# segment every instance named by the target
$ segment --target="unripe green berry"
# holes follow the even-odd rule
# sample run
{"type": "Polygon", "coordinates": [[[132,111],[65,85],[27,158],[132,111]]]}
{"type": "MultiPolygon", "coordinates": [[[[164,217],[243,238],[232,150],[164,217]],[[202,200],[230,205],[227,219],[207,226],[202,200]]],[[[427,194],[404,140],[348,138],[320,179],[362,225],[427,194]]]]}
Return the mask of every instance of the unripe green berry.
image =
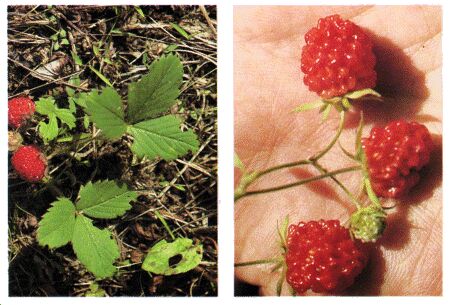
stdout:
{"type": "Polygon", "coordinates": [[[374,206],[369,206],[360,209],[352,214],[350,221],[350,230],[354,237],[361,240],[363,242],[375,242],[382,234],[386,226],[386,214],[382,208],[374,206]]]}

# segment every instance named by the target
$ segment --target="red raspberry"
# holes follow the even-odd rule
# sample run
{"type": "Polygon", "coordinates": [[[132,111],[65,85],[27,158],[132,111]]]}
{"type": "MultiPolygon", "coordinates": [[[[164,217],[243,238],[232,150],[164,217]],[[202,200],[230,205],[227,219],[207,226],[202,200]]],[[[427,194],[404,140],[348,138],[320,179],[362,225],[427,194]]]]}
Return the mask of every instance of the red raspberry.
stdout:
{"type": "Polygon", "coordinates": [[[301,294],[310,289],[314,292],[319,293],[337,293],[347,288],[352,285],[356,276],[360,274],[363,269],[366,265],[368,260],[368,253],[363,246],[352,239],[349,232],[345,227],[341,226],[338,220],[322,220],[318,221],[301,222],[297,225],[290,225],[288,230],[286,259],[287,269],[286,280],[297,293],[301,294]]]}
{"type": "Polygon", "coordinates": [[[45,158],[38,147],[34,146],[22,146],[13,154],[11,161],[12,165],[19,175],[25,180],[31,182],[35,182],[40,181],[44,177],[46,170],[47,166],[45,158]]]}
{"type": "Polygon", "coordinates": [[[376,73],[374,70],[376,59],[372,51],[373,45],[371,41],[361,28],[350,21],[341,19],[338,14],[319,19],[317,26],[309,30],[305,36],[306,45],[302,48],[301,65],[301,69],[304,74],[304,83],[308,86],[310,91],[314,91],[323,98],[329,98],[337,96],[342,96],[348,92],[368,88],[373,88],[376,83],[376,73]]]}
{"type": "Polygon", "coordinates": [[[383,128],[375,127],[372,129],[368,138],[363,138],[362,143],[365,151],[372,187],[375,193],[379,196],[393,198],[397,198],[407,193],[412,187],[418,183],[420,177],[418,171],[429,162],[433,146],[431,135],[426,127],[416,122],[409,123],[403,120],[391,122],[383,128]]]}
{"type": "Polygon", "coordinates": [[[15,128],[19,128],[24,120],[25,120],[33,115],[35,111],[35,105],[32,99],[28,97],[17,97],[9,100],[8,105],[8,121],[9,125],[15,128]]]}

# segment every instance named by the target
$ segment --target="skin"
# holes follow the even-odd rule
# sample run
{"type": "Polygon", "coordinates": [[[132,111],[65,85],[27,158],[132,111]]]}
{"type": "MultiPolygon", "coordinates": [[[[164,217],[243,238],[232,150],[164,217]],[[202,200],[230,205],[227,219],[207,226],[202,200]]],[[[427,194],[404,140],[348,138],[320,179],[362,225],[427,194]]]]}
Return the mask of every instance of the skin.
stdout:
{"type": "MultiPolygon", "coordinates": [[[[427,126],[431,133],[436,147],[429,165],[422,170],[420,183],[406,196],[399,200],[383,200],[383,206],[394,207],[388,211],[388,226],[382,238],[372,247],[370,263],[353,285],[341,295],[442,295],[442,165],[441,136],[442,132],[441,31],[441,8],[436,6],[403,6],[323,7],[305,6],[289,7],[235,7],[234,31],[235,149],[248,170],[264,169],[282,163],[305,159],[323,148],[333,136],[338,123],[338,117],[334,111],[326,122],[321,124],[318,112],[292,113],[292,109],[303,103],[317,100],[318,96],[303,84],[300,68],[301,49],[304,44],[303,36],[322,17],[336,13],[366,29],[374,42],[378,77],[376,90],[386,98],[382,103],[370,99],[359,102],[348,115],[340,143],[348,150],[353,150],[356,129],[359,119],[359,111],[364,111],[365,126],[363,135],[367,135],[374,124],[383,126],[393,119],[415,120],[427,126]]],[[[277,192],[243,198],[235,204],[235,263],[274,257],[280,253],[276,231],[277,224],[289,214],[290,223],[321,219],[339,219],[343,224],[355,209],[348,198],[330,179],[277,192]]],[[[279,272],[271,273],[269,264],[234,269],[237,279],[260,287],[260,295],[275,295],[279,272]]],[[[265,188],[292,182],[317,174],[311,167],[298,167],[277,172],[264,177],[252,186],[252,190],[265,188]]],[[[354,164],[336,146],[320,162],[329,169],[343,168],[354,164]]],[[[358,193],[361,175],[356,172],[337,176],[354,193],[358,193]]],[[[235,169],[235,184],[240,179],[240,171],[235,169]]],[[[286,284],[282,294],[289,294],[286,284]]]]}

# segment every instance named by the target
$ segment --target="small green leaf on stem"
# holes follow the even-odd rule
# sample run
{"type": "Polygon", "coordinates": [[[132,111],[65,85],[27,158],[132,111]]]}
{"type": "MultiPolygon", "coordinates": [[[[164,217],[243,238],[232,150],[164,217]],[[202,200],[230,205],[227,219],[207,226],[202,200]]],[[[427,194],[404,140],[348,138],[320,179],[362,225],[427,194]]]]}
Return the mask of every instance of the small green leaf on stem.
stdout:
{"type": "Polygon", "coordinates": [[[330,112],[332,108],[332,104],[328,104],[325,108],[322,114],[322,121],[326,121],[328,119],[330,112]]]}
{"type": "Polygon", "coordinates": [[[346,98],[351,99],[357,99],[367,95],[372,95],[377,97],[381,97],[381,95],[373,89],[368,88],[366,89],[365,89],[354,91],[345,95],[346,98]]]}
{"type": "Polygon", "coordinates": [[[293,110],[293,112],[303,112],[318,108],[325,104],[323,102],[322,100],[319,100],[314,102],[308,103],[304,103],[300,105],[293,110]]]}
{"type": "Polygon", "coordinates": [[[245,172],[245,167],[243,163],[236,152],[234,152],[234,167],[236,167],[242,171],[243,172],[245,172]]]}
{"type": "Polygon", "coordinates": [[[174,240],[176,239],[175,236],[170,228],[168,224],[162,215],[156,210],[154,212],[157,217],[163,225],[164,226],[166,230],[169,234],[171,236],[172,240],[174,240]]]}
{"type": "Polygon", "coordinates": [[[170,24],[172,27],[173,28],[181,35],[186,39],[189,40],[193,37],[187,33],[182,27],[177,24],[173,23],[170,23],[170,24]]]}
{"type": "Polygon", "coordinates": [[[110,81],[109,81],[107,77],[106,77],[99,71],[90,65],[88,66],[90,70],[96,74],[105,84],[111,87],[113,87],[113,86],[110,81]]]}
{"type": "Polygon", "coordinates": [[[287,241],[286,239],[287,235],[287,231],[289,223],[289,215],[286,215],[280,228],[277,222],[277,230],[280,240],[280,244],[283,250],[286,251],[287,249],[287,241]]]}

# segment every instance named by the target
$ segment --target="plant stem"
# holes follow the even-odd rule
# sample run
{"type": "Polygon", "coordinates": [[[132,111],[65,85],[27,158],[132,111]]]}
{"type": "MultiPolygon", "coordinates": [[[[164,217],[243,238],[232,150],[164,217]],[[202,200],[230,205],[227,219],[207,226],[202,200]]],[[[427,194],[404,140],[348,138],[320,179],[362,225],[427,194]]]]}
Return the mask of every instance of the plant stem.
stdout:
{"type": "MultiPolygon", "coordinates": [[[[357,208],[358,209],[360,209],[361,205],[360,203],[350,191],[335,177],[334,176],[330,176],[330,177],[344,192],[350,199],[357,208]]],[[[316,161],[311,164],[323,174],[325,174],[329,172],[324,168],[316,161]]]]}
{"type": "Polygon", "coordinates": [[[317,161],[327,153],[332,148],[339,138],[342,132],[344,126],[345,116],[345,111],[341,111],[340,114],[340,119],[338,128],[336,133],[334,137],[330,143],[321,151],[314,156],[308,159],[313,162],[316,161],[317,161]]]}
{"type": "Polygon", "coordinates": [[[254,191],[245,192],[238,194],[235,195],[235,201],[236,201],[241,198],[248,196],[260,194],[282,190],[298,186],[325,178],[333,176],[339,174],[358,170],[362,170],[360,166],[352,166],[354,167],[349,167],[329,172],[328,173],[309,178],[292,183],[275,187],[260,190],[254,191]]]}
{"type": "Polygon", "coordinates": [[[235,201],[242,197],[246,194],[246,189],[258,179],[263,176],[278,170],[304,165],[312,164],[316,162],[326,154],[335,144],[339,138],[342,132],[344,126],[345,118],[345,113],[343,110],[340,114],[340,119],[338,128],[336,133],[331,142],[322,150],[313,156],[306,159],[282,164],[260,171],[256,171],[249,173],[244,173],[244,174],[235,192],[235,201]]]}
{"type": "Polygon", "coordinates": [[[280,258],[273,258],[271,259],[266,259],[251,261],[247,262],[237,263],[233,266],[237,267],[242,267],[255,265],[264,264],[278,263],[280,260],[280,258]]]}

